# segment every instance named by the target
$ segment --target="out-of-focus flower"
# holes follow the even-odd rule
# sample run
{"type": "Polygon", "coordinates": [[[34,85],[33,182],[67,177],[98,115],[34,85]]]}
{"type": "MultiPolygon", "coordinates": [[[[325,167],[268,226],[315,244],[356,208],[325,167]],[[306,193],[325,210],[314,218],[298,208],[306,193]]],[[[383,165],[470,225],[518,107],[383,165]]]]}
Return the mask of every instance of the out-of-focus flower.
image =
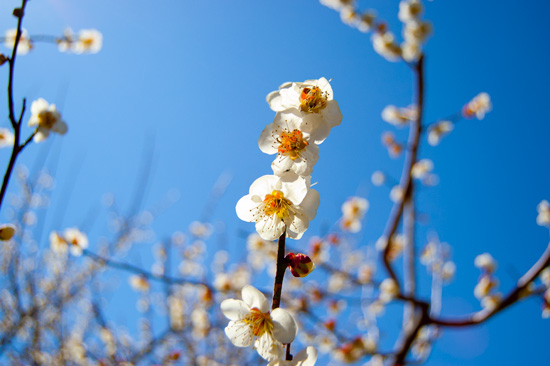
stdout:
{"type": "Polygon", "coordinates": [[[390,192],[390,199],[395,203],[400,202],[403,200],[405,192],[404,191],[399,185],[397,185],[393,187],[390,192]]]}
{"type": "Polygon", "coordinates": [[[0,148],[11,147],[13,146],[14,140],[14,135],[9,129],[5,128],[0,128],[0,148]]]}
{"type": "Polygon", "coordinates": [[[347,7],[343,7],[340,11],[340,17],[343,23],[353,27],[357,27],[360,23],[361,19],[360,15],[354,7],[350,6],[345,6],[347,7]]]}
{"type": "Polygon", "coordinates": [[[405,108],[399,108],[393,105],[387,105],[382,112],[382,119],[387,122],[398,127],[402,127],[408,124],[409,121],[418,119],[418,113],[417,108],[412,106],[405,108]]]}
{"type": "Polygon", "coordinates": [[[366,284],[372,282],[372,280],[375,270],[373,266],[368,264],[364,264],[359,267],[357,276],[357,280],[362,284],[366,284]]]}
{"type": "Polygon", "coordinates": [[[389,302],[399,294],[399,289],[396,283],[393,279],[389,278],[385,278],[380,284],[379,287],[380,295],[379,293],[379,298],[382,303],[387,303],[389,302]]]}
{"type": "Polygon", "coordinates": [[[479,279],[478,283],[474,289],[474,294],[476,298],[480,299],[480,300],[489,295],[489,294],[492,290],[498,286],[498,281],[490,276],[491,275],[484,275],[479,279]]]}
{"type": "Polygon", "coordinates": [[[403,150],[403,146],[397,142],[396,142],[394,134],[391,132],[384,132],[382,135],[382,141],[383,145],[387,148],[390,155],[390,156],[394,158],[400,155],[403,150]]]}
{"type": "Polygon", "coordinates": [[[11,224],[1,224],[0,227],[0,241],[7,241],[11,239],[15,233],[16,229],[15,225],[11,224]]]}
{"type": "MultiPolygon", "coordinates": [[[[275,160],[272,164],[272,168],[275,175],[281,175],[288,171],[292,171],[301,176],[306,176],[312,173],[313,167],[318,160],[319,156],[319,148],[313,141],[320,140],[325,137],[316,138],[317,134],[320,130],[316,129],[311,130],[312,136],[308,133],[301,130],[303,122],[302,118],[292,113],[278,112],[275,117],[274,121],[263,130],[260,136],[258,143],[260,148],[263,152],[271,155],[278,154],[275,160]]],[[[324,136],[326,131],[320,134],[319,136],[324,136]]]]}
{"type": "Polygon", "coordinates": [[[94,54],[99,52],[102,47],[102,42],[103,38],[101,32],[95,29],[85,29],[78,32],[78,39],[72,45],[72,51],[77,54],[88,53],[94,54]]]}
{"type": "Polygon", "coordinates": [[[310,346],[294,355],[293,359],[290,361],[285,360],[286,353],[281,347],[281,351],[276,359],[270,362],[267,366],[311,366],[315,365],[317,359],[318,353],[314,347],[310,346]]]}
{"type": "MultiPolygon", "coordinates": [[[[22,28],[21,30],[21,34],[17,49],[17,55],[24,55],[28,53],[33,47],[32,41],[31,40],[26,29],[22,28]]],[[[13,49],[15,44],[17,29],[10,29],[5,32],[5,46],[9,49],[13,49]]]]}
{"type": "Polygon", "coordinates": [[[271,109],[277,112],[284,111],[298,115],[303,120],[300,128],[302,132],[306,132],[313,136],[317,144],[322,143],[329,133],[331,128],[341,124],[342,116],[338,104],[333,98],[333,92],[329,81],[323,77],[317,80],[313,79],[302,82],[288,82],[281,85],[278,90],[272,92],[267,95],[266,99],[271,109]]]}
{"type": "Polygon", "coordinates": [[[379,54],[389,61],[395,62],[400,60],[401,56],[401,49],[399,45],[395,42],[395,36],[390,32],[385,29],[385,27],[383,27],[373,34],[371,39],[372,41],[374,50],[379,54]]]}
{"type": "Polygon", "coordinates": [[[431,146],[435,146],[439,144],[441,140],[441,138],[445,136],[451,132],[454,128],[453,122],[448,121],[440,121],[434,125],[429,128],[428,137],[428,142],[431,146]]]}
{"type": "Polygon", "coordinates": [[[132,275],[129,279],[130,284],[133,289],[142,292],[148,292],[150,288],[150,284],[147,278],[147,277],[140,275],[132,275]]]}
{"type": "Polygon", "coordinates": [[[198,222],[200,221],[194,221],[190,224],[189,229],[190,233],[197,238],[206,239],[212,234],[212,225],[208,223],[198,222]]]}
{"type": "Polygon", "coordinates": [[[372,30],[376,16],[376,14],[372,11],[367,11],[363,13],[362,12],[360,20],[357,25],[358,30],[364,33],[366,33],[372,30]]]}
{"type": "Polygon", "coordinates": [[[369,337],[357,337],[351,341],[340,346],[333,351],[332,356],[335,360],[345,363],[353,363],[364,357],[366,353],[373,353],[376,347],[376,343],[369,337]]]}
{"type": "Polygon", "coordinates": [[[404,0],[400,2],[399,6],[398,19],[405,23],[416,20],[419,18],[423,11],[423,6],[419,0],[404,0]]]}
{"type": "Polygon", "coordinates": [[[309,221],[315,217],[320,200],[318,192],[310,188],[309,179],[301,177],[291,172],[279,176],[267,175],[259,178],[251,185],[249,194],[241,198],[236,205],[237,216],[244,221],[256,223],[256,230],[264,240],[274,240],[280,237],[285,231],[287,236],[294,239],[299,239],[309,226],[309,221]]]}
{"type": "Polygon", "coordinates": [[[257,350],[261,357],[269,361],[276,360],[279,353],[277,342],[284,344],[292,343],[297,333],[297,324],[292,315],[287,311],[278,307],[269,313],[269,305],[264,295],[254,287],[250,286],[245,286],[242,290],[242,300],[230,299],[224,300],[221,304],[221,311],[230,321],[225,330],[226,335],[235,346],[240,347],[248,347],[254,344],[254,348],[257,350]]]}
{"type": "Polygon", "coordinates": [[[364,365],[367,366],[384,366],[384,357],[381,355],[375,355],[371,357],[371,359],[364,365]]]}
{"type": "Polygon", "coordinates": [[[52,251],[59,254],[66,253],[69,249],[73,256],[78,256],[82,255],[84,249],[88,248],[88,239],[86,235],[81,232],[76,228],[69,228],[64,231],[62,235],[55,231],[51,231],[49,239],[50,239],[50,246],[52,251]]]}
{"type": "Polygon", "coordinates": [[[430,23],[422,21],[412,21],[406,23],[403,31],[403,35],[406,43],[416,44],[418,45],[426,41],[427,38],[431,35],[432,31],[432,27],[430,23]]]}
{"type": "Polygon", "coordinates": [[[367,200],[361,197],[350,197],[342,206],[342,210],[343,216],[340,222],[340,226],[342,230],[349,231],[353,233],[359,232],[361,228],[361,222],[367,210],[368,210],[369,204],[367,200]]]}
{"type": "Polygon", "coordinates": [[[481,304],[483,308],[488,310],[492,310],[499,304],[501,299],[501,295],[500,293],[496,293],[496,294],[486,296],[481,299],[481,304]]]}
{"type": "Polygon", "coordinates": [[[422,55],[422,48],[420,43],[410,42],[403,42],[401,45],[403,59],[408,62],[415,62],[419,60],[421,55],[422,55]]]}
{"type": "Polygon", "coordinates": [[[489,274],[493,273],[495,270],[497,266],[497,264],[493,257],[488,253],[484,253],[477,256],[476,257],[474,261],[474,266],[484,271],[489,274]]]}
{"type": "Polygon", "coordinates": [[[443,280],[447,282],[452,280],[454,278],[456,271],[456,265],[455,263],[451,261],[446,261],[443,265],[441,272],[441,276],[443,280]]]}
{"type": "Polygon", "coordinates": [[[54,104],[49,104],[44,98],[39,98],[32,103],[31,108],[31,116],[28,123],[29,127],[36,126],[36,132],[33,139],[37,143],[42,141],[48,137],[51,131],[64,135],[67,131],[67,125],[61,118],[61,116],[54,104]]]}
{"type": "Polygon", "coordinates": [[[76,228],[69,228],[64,231],[64,237],[66,241],[69,245],[71,254],[75,256],[79,256],[82,255],[83,250],[88,247],[88,239],[86,235],[76,228]]]}
{"type": "Polygon", "coordinates": [[[355,2],[355,0],[320,0],[321,4],[330,8],[338,11],[345,7],[349,6],[353,6],[355,2]]]}
{"type": "Polygon", "coordinates": [[[405,235],[401,234],[394,234],[388,244],[387,236],[383,236],[378,239],[375,244],[376,249],[380,251],[385,251],[389,243],[390,246],[388,253],[388,259],[391,261],[395,260],[399,256],[403,250],[406,243],[406,239],[405,235]]]}
{"type": "Polygon", "coordinates": [[[538,215],[536,219],[537,224],[541,226],[550,226],[550,203],[546,200],[542,200],[538,205],[537,207],[538,215]]]}
{"type": "Polygon", "coordinates": [[[423,159],[418,161],[413,165],[411,173],[412,177],[418,179],[423,179],[427,177],[431,172],[433,169],[433,162],[429,159],[423,159]]]}
{"type": "Polygon", "coordinates": [[[386,175],[381,171],[374,171],[371,177],[372,184],[376,186],[380,186],[384,184],[386,180],[386,175]]]}
{"type": "Polygon", "coordinates": [[[254,269],[259,270],[263,269],[267,265],[274,264],[276,261],[277,249],[273,242],[262,239],[257,233],[251,233],[247,239],[248,261],[254,269]]]}
{"type": "Polygon", "coordinates": [[[294,277],[305,277],[315,269],[315,265],[313,261],[306,255],[300,253],[296,254],[290,252],[285,258],[288,263],[289,268],[294,277]]]}
{"type": "Polygon", "coordinates": [[[491,110],[492,106],[489,94],[482,92],[475,97],[463,107],[462,113],[465,118],[471,118],[475,117],[480,120],[484,118],[485,114],[491,110]]]}

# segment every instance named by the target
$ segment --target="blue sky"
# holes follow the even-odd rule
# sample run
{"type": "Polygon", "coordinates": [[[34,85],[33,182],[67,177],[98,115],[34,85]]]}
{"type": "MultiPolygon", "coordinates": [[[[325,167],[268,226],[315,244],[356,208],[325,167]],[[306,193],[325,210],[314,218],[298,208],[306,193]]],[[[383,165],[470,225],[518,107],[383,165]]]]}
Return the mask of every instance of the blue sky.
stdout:
{"type": "MultiPolygon", "coordinates": [[[[57,166],[57,187],[52,200],[68,204],[62,221],[48,216],[46,225],[79,226],[87,223],[89,212],[99,207],[102,195],[111,191],[123,208],[129,206],[148,151],[153,153],[145,205],[152,205],[175,188],[181,198],[154,222],[155,240],[163,239],[198,218],[219,175],[228,173],[233,179],[217,205],[212,220],[225,223],[226,248],[238,259],[242,254],[243,240],[237,233],[252,230],[252,225],[239,221],[233,207],[255,179],[270,172],[271,157],[261,153],[256,144],[261,131],[275,117],[264,97],[284,82],[329,77],[344,118],[322,145],[313,177],[321,196],[321,207],[305,238],[338,221],[341,203],[354,194],[365,196],[371,204],[361,239],[363,245],[371,245],[381,235],[391,207],[388,188],[371,186],[370,175],[380,169],[397,178],[401,171],[402,159],[391,159],[380,142],[381,132],[395,129],[381,120],[380,113],[388,103],[406,107],[413,99],[413,76],[406,63],[389,63],[373,51],[369,37],[343,24],[337,13],[313,1],[128,1],[86,1],[51,0],[30,2],[24,24],[31,34],[60,34],[64,28],[97,28],[103,33],[104,45],[100,54],[78,56],[60,53],[50,44],[38,44],[33,52],[17,59],[16,94],[31,100],[41,97],[57,104],[69,126],[69,134],[27,149],[20,161],[31,167],[38,157],[48,153],[47,165],[57,166]]],[[[427,231],[436,230],[441,240],[451,244],[458,270],[456,281],[444,289],[443,315],[460,315],[480,307],[472,292],[480,272],[472,266],[475,255],[488,251],[499,261],[500,290],[507,291],[519,273],[526,271],[548,245],[548,230],[535,225],[537,203],[550,197],[550,170],[548,104],[550,78],[547,41],[550,25],[546,20],[550,4],[537,0],[524,7],[513,1],[436,1],[426,3],[425,19],[432,21],[435,30],[426,47],[426,123],[453,113],[481,91],[490,93],[494,107],[484,120],[461,121],[439,147],[421,146],[420,157],[433,159],[440,185],[420,190],[417,201],[419,210],[430,218],[418,228],[418,246],[425,244],[427,231]]],[[[540,302],[532,299],[510,308],[484,325],[466,331],[444,330],[427,365],[541,364],[546,358],[543,346],[548,340],[549,323],[541,319],[540,302]]],[[[374,8],[397,35],[402,27],[397,19],[398,1],[374,0],[358,4],[374,8]]],[[[10,10],[19,3],[11,0],[0,3],[0,23],[5,29],[16,26],[10,10]]],[[[102,212],[89,233],[92,242],[107,232],[102,212]]],[[[405,141],[407,131],[396,130],[397,137],[405,141]]],[[[2,151],[0,162],[7,162],[8,151],[2,151]]],[[[0,126],[9,126],[5,112],[0,126]]],[[[6,72],[2,72],[0,82],[6,86],[6,72]]]]}

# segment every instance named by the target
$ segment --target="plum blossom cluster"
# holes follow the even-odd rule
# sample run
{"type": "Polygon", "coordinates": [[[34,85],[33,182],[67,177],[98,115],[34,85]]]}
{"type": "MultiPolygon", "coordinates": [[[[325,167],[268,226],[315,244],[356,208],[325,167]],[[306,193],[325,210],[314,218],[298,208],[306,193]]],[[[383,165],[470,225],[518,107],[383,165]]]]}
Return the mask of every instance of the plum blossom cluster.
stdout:
{"type": "MultiPolygon", "coordinates": [[[[61,37],[30,36],[27,30],[23,28],[16,51],[18,55],[24,55],[31,51],[35,46],[35,42],[42,41],[47,42],[52,41],[56,44],[60,52],[66,52],[78,54],[93,54],[97,53],[101,50],[103,42],[103,36],[97,29],[85,29],[81,30],[76,34],[69,28],[66,29],[61,37]]],[[[16,39],[17,29],[10,29],[5,32],[4,41],[4,45],[9,49],[13,49],[16,39]]]]}
{"type": "Polygon", "coordinates": [[[315,217],[319,202],[319,193],[311,188],[311,174],[318,159],[319,146],[328,136],[332,128],[340,124],[342,117],[338,104],[333,98],[333,93],[329,81],[323,77],[317,80],[307,80],[303,82],[288,82],[280,86],[279,90],[269,93],[266,99],[270,106],[276,113],[274,121],[264,128],[257,143],[264,153],[276,156],[271,166],[274,174],[260,177],[250,187],[249,194],[240,199],[236,207],[237,214],[242,220],[255,223],[258,234],[265,240],[275,240],[286,232],[286,236],[299,240],[309,225],[309,221],[315,217]]]}
{"type": "Polygon", "coordinates": [[[474,265],[482,271],[482,274],[479,279],[477,284],[474,289],[474,294],[481,302],[482,307],[490,310],[497,306],[501,298],[501,294],[495,290],[498,287],[499,283],[494,274],[497,267],[497,264],[493,257],[488,253],[484,253],[477,256],[474,261],[474,265]]]}
{"type": "Polygon", "coordinates": [[[81,256],[83,252],[88,246],[88,239],[86,235],[76,228],[68,228],[62,233],[53,230],[50,234],[50,247],[53,252],[57,254],[63,254],[68,252],[69,250],[72,255],[77,256],[81,256]]]}
{"type": "Polygon", "coordinates": [[[491,110],[492,106],[489,94],[484,91],[476,96],[463,107],[462,114],[464,118],[476,118],[481,121],[485,116],[485,114],[491,110]]]}
{"type": "Polygon", "coordinates": [[[420,0],[402,0],[399,5],[399,10],[398,17],[403,23],[403,35],[404,41],[401,45],[402,55],[403,59],[408,62],[417,62],[422,54],[422,45],[432,33],[432,27],[430,23],[423,21],[420,17],[423,12],[423,6],[420,0]]]}
{"type": "MultiPolygon", "coordinates": [[[[309,226],[309,221],[315,217],[320,200],[319,193],[311,188],[311,174],[319,156],[319,146],[328,136],[332,128],[340,124],[342,117],[338,104],[333,98],[332,86],[325,77],[319,79],[284,83],[275,91],[268,94],[266,99],[271,109],[276,112],[274,120],[261,133],[258,142],[260,151],[276,157],[271,166],[274,175],[264,175],[253,182],[247,195],[239,200],[236,206],[237,216],[244,221],[254,222],[259,237],[251,236],[247,245],[256,252],[261,253],[257,265],[260,269],[274,253],[264,248],[273,240],[286,237],[300,239],[309,226]]],[[[279,307],[282,278],[277,274],[275,287],[279,294],[274,294],[273,309],[270,313],[268,302],[262,293],[249,285],[242,287],[242,300],[227,299],[221,303],[222,313],[231,321],[224,331],[233,344],[239,347],[253,346],[270,365],[314,365],[318,352],[310,347],[298,353],[294,359],[288,357],[283,347],[290,347],[297,333],[297,323],[289,312],[279,307]]],[[[307,255],[290,253],[285,258],[277,256],[277,271],[288,266],[295,277],[306,277],[316,266],[307,255]]],[[[284,241],[279,241],[279,252],[284,252],[284,241]]]]}

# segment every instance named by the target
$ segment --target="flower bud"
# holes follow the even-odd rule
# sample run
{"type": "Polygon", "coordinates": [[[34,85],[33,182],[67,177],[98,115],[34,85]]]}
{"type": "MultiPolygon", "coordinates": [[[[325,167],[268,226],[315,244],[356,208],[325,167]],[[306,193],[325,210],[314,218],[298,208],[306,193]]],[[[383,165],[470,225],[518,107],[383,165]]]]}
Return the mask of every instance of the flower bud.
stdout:
{"type": "Polygon", "coordinates": [[[284,258],[288,261],[288,266],[292,274],[296,277],[305,277],[315,269],[315,265],[311,259],[306,255],[300,253],[298,254],[290,253],[284,258]]]}

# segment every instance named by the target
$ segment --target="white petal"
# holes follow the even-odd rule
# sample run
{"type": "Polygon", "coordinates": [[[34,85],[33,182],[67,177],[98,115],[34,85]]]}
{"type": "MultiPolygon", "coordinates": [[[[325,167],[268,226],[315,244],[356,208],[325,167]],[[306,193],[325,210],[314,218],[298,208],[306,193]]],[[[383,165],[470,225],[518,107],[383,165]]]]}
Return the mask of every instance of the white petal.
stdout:
{"type": "Polygon", "coordinates": [[[276,189],[276,186],[279,179],[277,176],[271,175],[264,175],[253,182],[250,188],[249,193],[252,195],[258,195],[263,199],[266,194],[271,194],[274,189],[276,189]]]}
{"type": "Polygon", "coordinates": [[[282,347],[276,343],[273,338],[270,334],[266,332],[260,337],[255,341],[254,346],[257,350],[258,354],[267,361],[271,361],[278,358],[279,352],[279,347],[282,347]]]}
{"type": "Polygon", "coordinates": [[[242,297],[244,302],[251,308],[255,308],[259,309],[263,313],[267,313],[269,310],[269,305],[267,300],[263,293],[258,290],[252,286],[248,285],[242,288],[242,297]]]}
{"type": "Polygon", "coordinates": [[[293,361],[298,366],[313,366],[317,360],[318,354],[317,350],[314,347],[310,346],[305,349],[302,350],[295,355],[293,361]]]}
{"type": "Polygon", "coordinates": [[[33,140],[34,142],[38,143],[46,139],[49,135],[49,130],[47,129],[43,129],[39,127],[38,126],[36,134],[34,135],[33,140]]]}
{"type": "Polygon", "coordinates": [[[303,201],[300,203],[300,207],[303,209],[305,214],[306,214],[309,221],[313,220],[315,218],[320,202],[320,196],[318,192],[314,189],[310,189],[307,194],[303,201]]]}
{"type": "Polygon", "coordinates": [[[279,308],[277,308],[272,311],[271,316],[273,324],[273,335],[276,340],[284,344],[291,343],[293,342],[298,330],[298,326],[293,316],[286,310],[279,308]]]}
{"type": "Polygon", "coordinates": [[[285,229],[286,224],[275,215],[271,216],[264,216],[261,220],[257,222],[255,226],[256,230],[261,237],[265,240],[272,241],[277,239],[281,236],[285,229]]]}
{"type": "Polygon", "coordinates": [[[253,335],[252,328],[247,324],[242,321],[230,321],[228,325],[225,329],[225,334],[234,345],[238,347],[247,347],[251,345],[253,340],[253,335]]]}
{"type": "Polygon", "coordinates": [[[343,117],[337,102],[333,100],[329,100],[325,108],[322,113],[331,128],[336,126],[340,124],[343,118],[343,117]]]}
{"type": "Polygon", "coordinates": [[[220,307],[222,312],[228,319],[233,320],[241,320],[250,314],[250,309],[248,305],[244,301],[240,300],[232,299],[226,299],[221,303],[220,307]]]}
{"type": "Polygon", "coordinates": [[[261,151],[267,154],[273,154],[277,153],[277,143],[276,139],[279,135],[276,128],[274,122],[265,127],[260,136],[258,142],[259,147],[261,151]]]}
{"type": "Polygon", "coordinates": [[[282,190],[284,194],[285,198],[289,199],[294,205],[298,205],[302,202],[306,195],[308,190],[308,186],[307,186],[304,178],[299,176],[293,172],[289,172],[280,176],[280,180],[283,184],[282,190]]]}
{"type": "Polygon", "coordinates": [[[253,196],[249,194],[241,198],[238,202],[236,206],[236,211],[237,215],[241,220],[245,221],[250,222],[254,221],[254,214],[257,209],[258,203],[253,200],[253,196]]]}
{"type": "Polygon", "coordinates": [[[62,135],[66,133],[68,129],[67,125],[64,121],[60,120],[59,120],[52,126],[52,130],[62,135]]]}

